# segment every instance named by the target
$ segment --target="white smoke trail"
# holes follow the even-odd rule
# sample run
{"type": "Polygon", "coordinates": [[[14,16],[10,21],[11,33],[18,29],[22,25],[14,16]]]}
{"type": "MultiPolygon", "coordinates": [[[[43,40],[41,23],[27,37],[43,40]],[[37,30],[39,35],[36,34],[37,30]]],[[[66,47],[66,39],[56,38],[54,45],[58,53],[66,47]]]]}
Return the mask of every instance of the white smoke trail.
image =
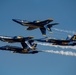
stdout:
{"type": "Polygon", "coordinates": [[[76,50],[76,46],[65,46],[55,45],[48,43],[41,43],[37,42],[37,44],[41,45],[54,47],[58,48],[67,49],[72,49],[76,50]]]}
{"type": "Polygon", "coordinates": [[[57,31],[63,32],[67,33],[76,34],[76,32],[74,31],[62,30],[63,29],[52,28],[53,29],[57,31]]]}
{"type": "Polygon", "coordinates": [[[43,50],[41,51],[51,53],[64,55],[69,56],[76,56],[76,53],[74,52],[69,51],[65,51],[61,50],[61,51],[56,50],[58,51],[52,50],[43,50]]]}
{"type": "Polygon", "coordinates": [[[25,42],[32,50],[32,46],[30,45],[28,41],[25,41],[25,42]]]}

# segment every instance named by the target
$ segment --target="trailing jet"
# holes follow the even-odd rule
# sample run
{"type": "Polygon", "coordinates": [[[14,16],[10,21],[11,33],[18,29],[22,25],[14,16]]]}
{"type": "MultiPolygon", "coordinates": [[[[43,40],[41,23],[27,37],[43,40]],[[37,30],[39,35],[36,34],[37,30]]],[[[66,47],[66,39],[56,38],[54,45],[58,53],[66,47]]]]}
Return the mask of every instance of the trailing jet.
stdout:
{"type": "Polygon", "coordinates": [[[35,39],[35,41],[41,42],[52,43],[50,44],[55,45],[68,46],[75,46],[76,44],[76,35],[72,36],[73,37],[68,36],[65,40],[57,39],[53,39],[49,38],[45,39],[35,39]]]}
{"type": "Polygon", "coordinates": [[[24,20],[16,19],[12,19],[13,21],[22,25],[23,26],[28,26],[27,30],[31,30],[39,28],[43,35],[46,36],[46,29],[47,27],[48,31],[51,31],[51,27],[58,24],[59,23],[56,23],[48,24],[53,21],[53,19],[49,19],[42,21],[37,20],[32,22],[24,20]],[[46,27],[45,28],[45,26],[46,26],[46,27]]]}
{"type": "Polygon", "coordinates": [[[34,54],[39,52],[43,52],[42,51],[34,50],[34,51],[30,49],[32,48],[24,48],[13,46],[5,45],[7,46],[4,46],[0,47],[0,50],[11,51],[13,51],[13,53],[17,53],[26,54],[34,54]]]}
{"type": "Polygon", "coordinates": [[[24,49],[28,47],[28,46],[33,50],[37,49],[35,48],[37,44],[30,41],[30,39],[35,38],[32,36],[27,37],[17,36],[12,37],[8,36],[0,36],[0,40],[4,42],[13,43],[21,43],[23,49],[24,47],[24,49]]]}

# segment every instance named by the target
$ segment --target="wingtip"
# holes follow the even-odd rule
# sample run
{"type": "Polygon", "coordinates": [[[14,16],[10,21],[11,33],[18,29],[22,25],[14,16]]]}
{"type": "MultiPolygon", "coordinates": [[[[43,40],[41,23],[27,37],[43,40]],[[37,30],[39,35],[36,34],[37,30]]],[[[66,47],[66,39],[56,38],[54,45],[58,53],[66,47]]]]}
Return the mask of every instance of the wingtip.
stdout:
{"type": "Polygon", "coordinates": [[[13,22],[15,19],[12,19],[13,22]]]}
{"type": "Polygon", "coordinates": [[[59,23],[56,23],[57,26],[59,23]]]}

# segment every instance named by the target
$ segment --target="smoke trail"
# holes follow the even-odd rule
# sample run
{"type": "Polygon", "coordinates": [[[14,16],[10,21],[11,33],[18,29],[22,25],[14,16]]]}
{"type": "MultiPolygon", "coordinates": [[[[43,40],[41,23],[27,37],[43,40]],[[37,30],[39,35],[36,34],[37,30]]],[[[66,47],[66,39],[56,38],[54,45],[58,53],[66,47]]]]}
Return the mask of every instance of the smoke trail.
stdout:
{"type": "Polygon", "coordinates": [[[57,45],[53,45],[49,43],[41,43],[37,42],[37,44],[41,45],[54,47],[58,48],[67,49],[72,49],[76,50],[76,46],[63,46],[57,45]]]}
{"type": "Polygon", "coordinates": [[[63,30],[55,28],[51,28],[57,31],[68,33],[75,34],[76,32],[74,31],[63,30]]]}
{"type": "Polygon", "coordinates": [[[32,50],[32,46],[30,45],[28,41],[25,41],[25,42],[32,50]]]}
{"type": "Polygon", "coordinates": [[[51,53],[64,55],[69,56],[76,56],[76,53],[74,52],[69,51],[65,51],[61,50],[61,51],[56,50],[58,51],[50,50],[43,50],[41,51],[51,53]]]}

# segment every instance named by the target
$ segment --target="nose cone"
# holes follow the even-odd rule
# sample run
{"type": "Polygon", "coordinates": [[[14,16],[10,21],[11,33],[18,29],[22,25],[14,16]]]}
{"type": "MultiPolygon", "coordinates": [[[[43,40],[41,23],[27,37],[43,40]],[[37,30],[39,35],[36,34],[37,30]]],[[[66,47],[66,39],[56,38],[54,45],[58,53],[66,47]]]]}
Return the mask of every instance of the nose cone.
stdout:
{"type": "Polygon", "coordinates": [[[12,19],[13,21],[22,25],[23,21],[24,20],[16,19],[12,19]]]}

